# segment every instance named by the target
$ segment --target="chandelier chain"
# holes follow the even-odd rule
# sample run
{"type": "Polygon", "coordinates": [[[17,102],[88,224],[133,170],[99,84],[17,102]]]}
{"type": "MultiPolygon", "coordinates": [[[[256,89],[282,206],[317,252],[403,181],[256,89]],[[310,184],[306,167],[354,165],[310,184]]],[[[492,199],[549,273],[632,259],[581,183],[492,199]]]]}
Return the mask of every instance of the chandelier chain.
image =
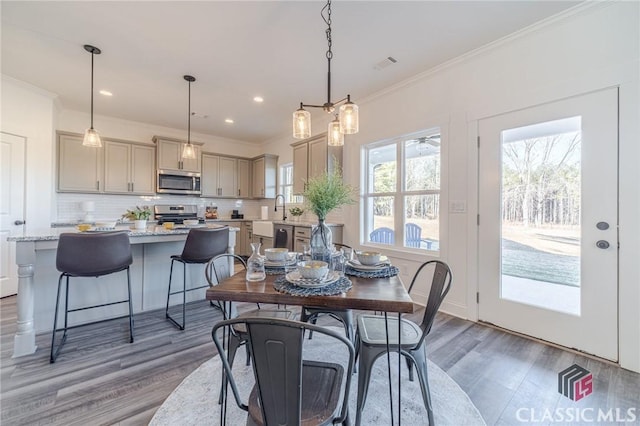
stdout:
{"type": "Polygon", "coordinates": [[[326,53],[327,60],[331,60],[333,55],[332,48],[332,35],[331,22],[332,24],[331,15],[331,0],[328,0],[326,5],[322,10],[321,15],[323,19],[327,25],[326,34],[328,46],[328,49],[326,53]],[[327,16],[323,15],[326,9],[327,16]]]}

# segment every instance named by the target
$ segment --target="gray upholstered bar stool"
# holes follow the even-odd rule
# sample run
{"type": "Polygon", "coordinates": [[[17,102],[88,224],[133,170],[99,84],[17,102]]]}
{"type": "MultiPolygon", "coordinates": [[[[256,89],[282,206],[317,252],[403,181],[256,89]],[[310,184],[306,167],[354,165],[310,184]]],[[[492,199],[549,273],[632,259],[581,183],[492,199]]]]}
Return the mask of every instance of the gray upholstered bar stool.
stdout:
{"type": "Polygon", "coordinates": [[[57,249],[56,266],[61,273],[59,278],[51,346],[50,362],[54,363],[67,338],[68,322],[68,313],[123,303],[128,303],[129,333],[130,344],[134,341],[130,278],[129,267],[132,263],[132,256],[129,238],[126,231],[89,234],[81,233],[64,233],[60,235],[57,249]],[[69,277],[98,277],[127,270],[127,283],[128,299],[89,306],[85,306],[69,309],[69,277]],[[57,329],[58,313],[63,278],[66,278],[64,328],[57,329]],[[64,330],[60,344],[55,349],[56,332],[64,330]]]}
{"type": "Polygon", "coordinates": [[[227,251],[229,236],[229,227],[222,227],[220,228],[197,228],[191,229],[187,237],[182,254],[172,256],[166,307],[166,318],[181,330],[185,329],[186,319],[186,293],[196,290],[209,287],[209,283],[204,285],[191,288],[187,288],[186,273],[187,264],[205,264],[214,257],[227,251]],[[181,324],[172,317],[169,313],[170,300],[171,295],[182,294],[182,322],[181,324]],[[183,284],[182,289],[172,292],[172,277],[174,262],[178,261],[183,264],[183,284]]]}

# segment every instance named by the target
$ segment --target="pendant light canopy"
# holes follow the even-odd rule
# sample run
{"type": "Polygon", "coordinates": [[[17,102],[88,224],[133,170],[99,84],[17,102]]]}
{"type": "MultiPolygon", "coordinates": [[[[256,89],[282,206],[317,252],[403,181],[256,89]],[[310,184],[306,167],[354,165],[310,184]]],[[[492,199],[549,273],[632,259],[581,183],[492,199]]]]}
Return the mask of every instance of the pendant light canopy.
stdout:
{"type": "Polygon", "coordinates": [[[195,77],[188,75],[184,75],[184,79],[188,82],[188,135],[187,144],[185,144],[182,154],[182,159],[195,159],[196,155],[195,150],[190,140],[190,130],[191,108],[191,83],[195,81],[195,77]]]}
{"type": "Polygon", "coordinates": [[[331,60],[333,55],[332,51],[331,24],[331,0],[328,0],[326,5],[322,9],[321,15],[327,26],[326,33],[328,45],[328,49],[326,55],[328,65],[327,80],[327,102],[322,105],[308,105],[301,102],[300,107],[293,114],[293,137],[297,139],[302,139],[310,137],[311,133],[311,117],[309,112],[304,109],[304,107],[322,108],[328,113],[333,113],[335,106],[344,102],[340,107],[339,113],[334,120],[329,123],[328,134],[328,144],[334,146],[344,145],[344,134],[353,134],[359,132],[359,125],[358,106],[350,101],[350,95],[334,103],[331,100],[331,60]],[[337,130],[337,134],[333,133],[337,130]]]}
{"type": "Polygon", "coordinates": [[[94,102],[93,99],[94,67],[94,55],[102,54],[99,48],[89,45],[84,45],[84,49],[91,54],[91,110],[90,117],[91,121],[90,128],[86,130],[84,135],[83,142],[84,146],[100,148],[102,145],[100,137],[98,133],[93,126],[93,106],[94,102]]]}

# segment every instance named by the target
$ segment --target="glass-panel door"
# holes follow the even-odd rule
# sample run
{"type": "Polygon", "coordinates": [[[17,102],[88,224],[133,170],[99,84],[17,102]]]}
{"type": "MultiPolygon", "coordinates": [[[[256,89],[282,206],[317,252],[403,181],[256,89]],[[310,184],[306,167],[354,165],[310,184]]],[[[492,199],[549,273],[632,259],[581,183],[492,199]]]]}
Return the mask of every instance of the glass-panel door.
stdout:
{"type": "Polygon", "coordinates": [[[479,318],[483,321],[612,360],[617,360],[617,302],[617,89],[609,89],[479,120],[479,318]]]}

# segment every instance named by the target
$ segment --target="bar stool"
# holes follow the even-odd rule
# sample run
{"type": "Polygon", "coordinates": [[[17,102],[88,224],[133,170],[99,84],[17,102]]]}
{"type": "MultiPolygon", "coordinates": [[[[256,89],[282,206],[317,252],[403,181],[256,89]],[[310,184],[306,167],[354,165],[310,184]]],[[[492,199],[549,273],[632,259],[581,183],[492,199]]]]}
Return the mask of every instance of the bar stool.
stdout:
{"type": "Polygon", "coordinates": [[[229,236],[229,227],[221,228],[197,228],[191,229],[187,237],[183,251],[181,255],[175,255],[171,256],[171,266],[166,308],[165,314],[168,320],[181,330],[185,329],[186,319],[186,293],[208,287],[208,284],[192,288],[187,289],[186,274],[186,268],[187,264],[205,264],[214,257],[227,251],[229,236]],[[182,324],[169,315],[169,309],[170,297],[176,294],[182,294],[182,324]],[[172,292],[171,289],[173,268],[175,260],[183,264],[183,285],[181,290],[172,292]]]}
{"type": "MultiPolygon", "coordinates": [[[[68,328],[74,328],[68,326],[68,313],[73,312],[123,303],[128,303],[128,310],[130,343],[134,342],[130,278],[129,267],[132,263],[131,248],[127,231],[89,234],[79,233],[62,233],[59,238],[56,260],[56,267],[61,273],[59,278],[53,329],[51,347],[50,363],[54,363],[66,341],[68,328]],[[69,277],[98,277],[122,271],[127,270],[127,282],[128,298],[125,300],[69,309],[69,277]],[[62,278],[66,278],[64,328],[57,329],[58,313],[62,283],[62,278]],[[56,332],[64,330],[60,344],[55,348],[56,332]]],[[[101,321],[95,321],[84,325],[101,321]]]]}

